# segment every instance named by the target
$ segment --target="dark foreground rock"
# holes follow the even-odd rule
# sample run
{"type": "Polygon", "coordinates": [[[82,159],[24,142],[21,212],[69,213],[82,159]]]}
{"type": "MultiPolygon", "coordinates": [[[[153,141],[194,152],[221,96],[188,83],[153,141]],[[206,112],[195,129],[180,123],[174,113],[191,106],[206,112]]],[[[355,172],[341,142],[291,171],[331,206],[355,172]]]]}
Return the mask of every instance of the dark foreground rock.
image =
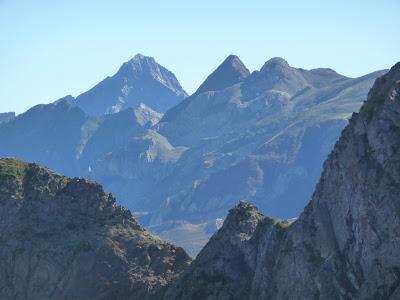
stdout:
{"type": "Polygon", "coordinates": [[[35,164],[29,164],[13,159],[0,159],[0,299],[159,299],[164,287],[189,265],[190,259],[183,249],[171,245],[151,235],[141,228],[128,210],[116,205],[113,196],[105,192],[99,184],[86,180],[61,176],[35,164]]]}

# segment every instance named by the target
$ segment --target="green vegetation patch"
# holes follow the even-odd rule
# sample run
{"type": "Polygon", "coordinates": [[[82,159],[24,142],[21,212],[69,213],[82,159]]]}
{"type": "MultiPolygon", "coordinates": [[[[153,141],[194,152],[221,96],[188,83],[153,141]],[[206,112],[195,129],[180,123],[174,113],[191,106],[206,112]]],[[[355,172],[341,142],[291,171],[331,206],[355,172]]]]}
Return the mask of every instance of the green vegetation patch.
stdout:
{"type": "Polygon", "coordinates": [[[22,161],[10,158],[3,158],[5,159],[0,159],[0,178],[14,177],[15,178],[22,178],[25,174],[28,164],[22,161]]]}

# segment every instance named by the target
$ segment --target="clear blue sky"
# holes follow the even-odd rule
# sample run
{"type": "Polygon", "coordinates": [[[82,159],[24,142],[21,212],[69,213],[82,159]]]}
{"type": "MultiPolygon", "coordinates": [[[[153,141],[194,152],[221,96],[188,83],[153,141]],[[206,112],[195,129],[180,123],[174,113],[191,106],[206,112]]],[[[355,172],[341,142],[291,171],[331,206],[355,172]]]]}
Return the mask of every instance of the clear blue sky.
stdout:
{"type": "Polygon", "coordinates": [[[187,1],[83,0],[0,0],[0,112],[9,111],[22,112],[35,104],[51,102],[67,94],[78,95],[87,90],[107,76],[113,75],[122,63],[139,53],[155,57],[157,61],[174,72],[185,89],[192,93],[209,73],[230,53],[237,54],[251,70],[259,69],[265,61],[274,56],[284,57],[291,65],[305,68],[330,67],[347,76],[359,76],[379,69],[388,68],[400,59],[400,0],[396,0],[274,1],[250,1],[217,0],[187,1]]]}

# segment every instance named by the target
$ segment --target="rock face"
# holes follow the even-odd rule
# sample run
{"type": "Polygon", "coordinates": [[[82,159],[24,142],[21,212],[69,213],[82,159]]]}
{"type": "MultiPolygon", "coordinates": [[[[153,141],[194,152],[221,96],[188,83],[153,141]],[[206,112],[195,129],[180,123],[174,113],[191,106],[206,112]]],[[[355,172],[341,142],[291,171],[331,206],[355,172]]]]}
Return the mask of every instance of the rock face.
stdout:
{"type": "Polygon", "coordinates": [[[400,91],[400,63],[392,68],[388,74],[378,79],[369,93],[368,101],[363,105],[359,114],[354,114],[324,165],[324,169],[311,201],[297,220],[290,222],[264,217],[251,204],[241,203],[230,212],[221,230],[215,234],[190,267],[166,293],[165,299],[400,299],[400,91]]]}
{"type": "Polygon", "coordinates": [[[170,245],[151,235],[141,228],[128,210],[116,205],[113,196],[105,192],[99,184],[82,179],[71,179],[54,173],[42,167],[13,159],[0,159],[0,299],[159,299],[164,287],[189,265],[190,260],[184,250],[170,245]]]}
{"type": "Polygon", "coordinates": [[[0,113],[0,124],[3,123],[7,122],[14,118],[15,118],[15,113],[13,112],[9,112],[7,113],[0,113]]]}
{"type": "Polygon", "coordinates": [[[76,104],[89,115],[99,115],[119,112],[127,108],[133,108],[142,103],[157,111],[162,113],[177,104],[187,96],[173,73],[157,63],[152,57],[148,57],[138,54],[131,60],[123,64],[117,73],[113,76],[105,79],[90,90],[77,97],[76,104]]]}

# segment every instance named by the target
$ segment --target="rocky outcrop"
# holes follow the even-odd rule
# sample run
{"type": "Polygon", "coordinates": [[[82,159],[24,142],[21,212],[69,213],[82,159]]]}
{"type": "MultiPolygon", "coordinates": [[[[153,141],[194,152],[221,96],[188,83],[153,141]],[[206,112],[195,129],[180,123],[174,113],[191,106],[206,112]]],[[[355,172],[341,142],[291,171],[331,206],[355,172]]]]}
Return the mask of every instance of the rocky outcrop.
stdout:
{"type": "Polygon", "coordinates": [[[156,62],[154,58],[145,56],[139,54],[122,65],[116,74],[105,79],[90,90],[77,97],[76,104],[89,115],[99,115],[119,112],[127,108],[137,107],[141,102],[157,111],[162,113],[182,101],[187,95],[179,83],[174,74],[156,62]]]}
{"type": "Polygon", "coordinates": [[[101,186],[94,182],[76,178],[72,179],[57,174],[35,164],[30,164],[14,159],[0,159],[0,299],[159,299],[164,287],[188,266],[190,259],[183,249],[171,245],[151,235],[140,227],[129,211],[116,205],[113,196],[105,192],[101,186]]]}
{"type": "Polygon", "coordinates": [[[400,299],[400,293],[400,101],[400,63],[392,68],[388,74],[377,79],[369,94],[368,100],[363,106],[359,114],[354,114],[324,165],[324,169],[311,201],[297,220],[289,222],[262,216],[251,204],[241,203],[231,210],[222,228],[215,234],[190,267],[166,293],[165,299],[400,299]]]}

